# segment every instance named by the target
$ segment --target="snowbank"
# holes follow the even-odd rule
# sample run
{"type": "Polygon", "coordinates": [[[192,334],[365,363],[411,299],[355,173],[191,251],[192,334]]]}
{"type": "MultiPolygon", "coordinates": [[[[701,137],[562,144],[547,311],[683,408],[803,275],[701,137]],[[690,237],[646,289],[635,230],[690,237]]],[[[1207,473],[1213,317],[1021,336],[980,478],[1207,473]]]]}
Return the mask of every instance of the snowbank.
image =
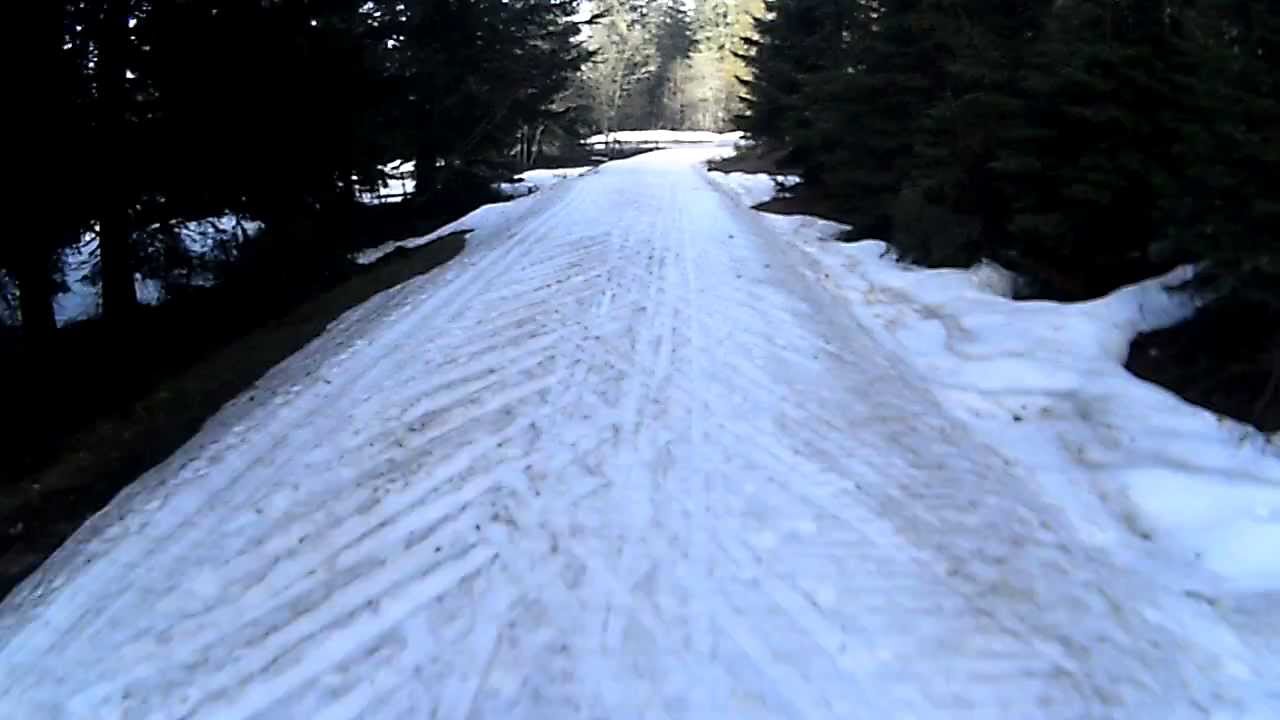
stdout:
{"type": "MultiPolygon", "coordinates": [[[[511,222],[530,208],[531,196],[558,186],[573,178],[580,177],[595,169],[594,167],[533,170],[522,175],[534,190],[521,193],[513,200],[486,205],[459,219],[427,235],[388,243],[354,254],[351,259],[358,264],[371,264],[399,249],[411,249],[421,247],[435,240],[460,231],[477,231],[511,222]]],[[[509,184],[513,192],[517,184],[509,184]]]]}
{"type": "Polygon", "coordinates": [[[356,253],[351,258],[354,262],[364,265],[375,263],[387,255],[400,249],[414,249],[451,234],[463,231],[474,231],[500,225],[521,212],[532,198],[530,195],[512,201],[495,203],[483,206],[461,218],[427,235],[388,243],[356,253]]]}
{"type": "Polygon", "coordinates": [[[741,202],[749,207],[760,205],[773,199],[786,190],[800,184],[803,180],[799,176],[789,175],[773,175],[739,172],[726,173],[712,170],[709,174],[716,184],[733,195],[741,202]]]}
{"type": "Polygon", "coordinates": [[[897,263],[886,245],[876,240],[850,244],[829,242],[844,226],[808,218],[765,216],[777,229],[797,239],[818,261],[815,280],[848,298],[851,312],[918,371],[942,401],[1013,462],[1069,515],[1081,537],[1189,592],[1210,596],[1223,591],[1280,591],[1280,449],[1275,441],[1249,427],[1191,405],[1166,390],[1132,376],[1123,367],[1130,342],[1138,333],[1170,326],[1193,314],[1195,303],[1174,289],[1191,275],[1185,268],[1086,303],[1020,302],[1009,299],[1014,279],[993,265],[963,270],[924,270],[897,263]]]}
{"type": "MultiPolygon", "coordinates": [[[[414,193],[416,186],[415,175],[416,162],[411,161],[397,161],[381,167],[387,179],[377,187],[364,189],[358,193],[359,200],[367,205],[398,203],[414,193]]],[[[591,167],[574,168],[537,169],[528,171],[515,177],[515,182],[500,183],[494,187],[506,197],[521,197],[547,188],[564,179],[577,176],[589,171],[591,167]]]]}
{"type": "Polygon", "coordinates": [[[549,188],[566,179],[577,177],[592,170],[594,166],[552,169],[539,169],[531,170],[516,176],[514,182],[498,184],[497,190],[505,196],[511,198],[523,197],[549,188]]]}

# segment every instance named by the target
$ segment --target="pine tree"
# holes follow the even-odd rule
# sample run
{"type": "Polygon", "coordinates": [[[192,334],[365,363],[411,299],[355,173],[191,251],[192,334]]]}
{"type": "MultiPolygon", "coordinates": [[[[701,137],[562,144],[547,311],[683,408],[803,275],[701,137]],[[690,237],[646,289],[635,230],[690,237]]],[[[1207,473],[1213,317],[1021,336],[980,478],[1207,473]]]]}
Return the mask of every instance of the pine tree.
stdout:
{"type": "Polygon", "coordinates": [[[1159,234],[1157,213],[1159,197],[1172,189],[1172,175],[1167,151],[1172,141],[1166,109],[1175,106],[1178,44],[1174,43],[1165,3],[1142,0],[1119,4],[1104,0],[1080,0],[1054,8],[1025,75],[1026,99],[1021,127],[1010,133],[1004,155],[995,162],[1006,197],[1012,198],[1008,248],[1001,260],[1040,277],[1059,276],[1056,292],[1084,298],[1146,275],[1152,267],[1147,253],[1159,234]]]}
{"type": "Polygon", "coordinates": [[[515,153],[518,142],[534,148],[548,124],[570,124],[566,90],[588,56],[578,37],[577,0],[309,0],[303,2],[64,0],[48,4],[48,54],[39,59],[55,87],[47,125],[57,139],[48,162],[76,180],[62,191],[55,225],[39,237],[0,245],[0,266],[17,280],[24,324],[34,331],[52,330],[57,251],[95,227],[100,243],[104,314],[112,321],[129,319],[136,307],[135,272],[161,271],[171,259],[155,249],[173,224],[234,211],[266,222],[273,252],[338,267],[353,231],[357,186],[375,183],[387,161],[418,155],[424,196],[445,186],[438,171],[480,165],[515,153]]]}
{"type": "MultiPolygon", "coordinates": [[[[76,26],[84,20],[79,6],[71,1],[44,5],[46,25],[51,31],[39,46],[44,52],[40,65],[48,69],[41,81],[52,80],[51,103],[46,105],[40,119],[51,142],[45,152],[44,162],[54,169],[54,177],[61,180],[65,169],[74,166],[84,153],[85,107],[89,90],[84,70],[86,63],[83,45],[74,44],[76,26]]],[[[10,270],[18,286],[18,302],[23,330],[31,336],[45,336],[57,329],[53,304],[55,288],[54,276],[57,251],[77,238],[84,223],[86,195],[82,183],[66,183],[59,195],[58,211],[50,215],[52,226],[47,232],[0,242],[0,266],[10,270]]]]}
{"type": "MultiPolygon", "coordinates": [[[[1252,372],[1265,365],[1268,379],[1258,387],[1260,409],[1280,396],[1280,203],[1259,181],[1280,171],[1280,3],[1275,0],[1001,0],[983,5],[954,0],[890,0],[837,2],[770,0],[755,46],[747,128],[758,139],[788,150],[810,180],[856,219],[856,234],[884,236],[915,262],[964,265],[989,257],[1021,273],[1040,294],[1086,299],[1185,262],[1200,263],[1198,284],[1227,323],[1244,322],[1252,329],[1233,371],[1252,372]]],[[[1212,367],[1192,370],[1211,377],[1212,367]]]]}
{"type": "Polygon", "coordinates": [[[581,110],[569,100],[569,94],[582,68],[591,56],[587,47],[578,40],[582,28],[573,19],[578,10],[576,0],[554,0],[543,2],[528,0],[521,6],[514,26],[526,29],[523,46],[513,52],[521,72],[516,80],[519,99],[513,111],[513,118],[519,125],[521,163],[529,167],[541,153],[546,131],[551,127],[561,134],[575,134],[581,110]]]}
{"type": "MultiPolygon", "coordinates": [[[[872,8],[859,0],[768,0],[755,22],[757,37],[747,40],[750,77],[744,81],[746,114],[741,120],[742,128],[758,140],[790,149],[796,157],[809,162],[817,159],[816,137],[811,134],[815,114],[839,111],[835,103],[824,92],[826,84],[858,69],[853,49],[864,39],[873,22],[872,8]]],[[[811,180],[819,180],[818,168],[810,167],[811,180]]]]}
{"type": "Polygon", "coordinates": [[[841,42],[841,64],[816,74],[812,88],[801,96],[803,110],[791,136],[810,179],[827,187],[831,194],[846,200],[855,221],[855,232],[865,236],[890,237],[892,229],[892,206],[910,170],[914,139],[921,120],[945,85],[943,69],[949,59],[933,18],[919,0],[895,0],[880,3],[876,9],[853,2],[835,20],[839,35],[832,42],[841,42]]]}
{"type": "Polygon", "coordinates": [[[134,15],[131,0],[105,0],[98,16],[94,18],[97,55],[93,72],[97,95],[95,106],[96,146],[99,156],[94,164],[95,192],[98,199],[95,210],[102,267],[102,305],[104,318],[111,320],[125,319],[134,312],[138,304],[134,275],[134,252],[132,244],[133,206],[136,199],[136,177],[130,166],[127,151],[134,143],[135,134],[131,125],[132,108],[129,62],[133,47],[131,21],[134,15]]]}
{"type": "Polygon", "coordinates": [[[1039,36],[1051,0],[999,0],[979,6],[951,0],[929,4],[925,9],[945,60],[941,87],[921,117],[913,141],[909,172],[894,205],[893,241],[908,259],[928,264],[964,265],[1003,255],[1010,198],[1003,193],[993,168],[1011,134],[1018,132],[1023,98],[1019,82],[1027,57],[1039,36]]]}
{"type": "Polygon", "coordinates": [[[1258,178],[1269,177],[1280,171],[1280,54],[1280,3],[1264,0],[1210,2],[1202,14],[1185,19],[1202,43],[1201,62],[1187,73],[1186,95],[1193,100],[1175,129],[1174,162],[1181,171],[1179,191],[1162,198],[1161,209],[1169,230],[1157,248],[1162,255],[1207,263],[1202,279],[1213,294],[1280,308],[1280,201],[1258,184],[1258,178]]]}

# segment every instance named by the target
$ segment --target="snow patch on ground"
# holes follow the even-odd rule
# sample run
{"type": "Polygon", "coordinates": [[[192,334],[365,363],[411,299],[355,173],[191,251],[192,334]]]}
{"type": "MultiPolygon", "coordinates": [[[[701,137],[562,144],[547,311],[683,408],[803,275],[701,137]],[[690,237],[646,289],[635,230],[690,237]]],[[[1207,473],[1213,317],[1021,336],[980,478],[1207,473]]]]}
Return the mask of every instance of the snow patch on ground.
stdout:
{"type": "Polygon", "coordinates": [[[386,243],[377,247],[360,251],[352,256],[353,261],[362,265],[369,265],[398,250],[419,248],[435,240],[457,232],[483,230],[498,226],[517,213],[521,205],[533,196],[527,196],[512,201],[495,203],[483,206],[461,218],[424,236],[386,243]]]}
{"type": "Polygon", "coordinates": [[[594,166],[552,169],[537,169],[528,171],[515,176],[514,182],[502,183],[497,186],[498,191],[508,198],[514,198],[523,197],[549,188],[566,179],[577,177],[594,169],[594,166]]]}
{"type": "Polygon", "coordinates": [[[179,223],[173,227],[185,252],[195,257],[204,256],[227,252],[229,246],[234,246],[261,233],[265,227],[262,223],[233,214],[228,214],[195,221],[179,223]]]}
{"type": "MultiPolygon", "coordinates": [[[[93,233],[85,233],[77,244],[62,251],[61,264],[66,290],[54,297],[55,318],[60,327],[97,317],[101,311],[100,258],[97,236],[93,233]]],[[[200,220],[179,223],[167,228],[151,227],[149,233],[174,232],[179,250],[195,261],[206,260],[232,253],[240,243],[260,233],[264,227],[261,223],[229,214],[200,220]]],[[[148,305],[159,305],[164,299],[164,280],[139,273],[134,278],[139,301],[148,305]]],[[[187,278],[190,284],[200,286],[212,285],[212,280],[204,274],[196,273],[187,278]]]]}
{"type": "Polygon", "coordinates": [[[354,262],[365,265],[374,263],[396,250],[418,248],[440,238],[462,231],[485,232],[513,222],[531,208],[534,197],[569,184],[573,179],[587,175],[594,167],[528,171],[523,177],[530,178],[531,186],[536,186],[539,190],[524,193],[512,200],[485,205],[459,219],[425,236],[386,243],[377,247],[361,251],[351,256],[354,262]]]}
{"type": "Polygon", "coordinates": [[[998,449],[1023,466],[1022,476],[1035,480],[1066,511],[1081,536],[1195,594],[1280,590],[1280,447],[1252,428],[1191,405],[1165,389],[1133,377],[1123,366],[1131,342],[1138,333],[1175,325],[1195,312],[1196,301],[1175,289],[1192,275],[1189,268],[1123,289],[1095,301],[1074,304],[1010,300],[1014,278],[993,265],[966,270],[925,270],[898,263],[887,245],[876,240],[849,244],[830,242],[845,226],[809,218],[765,216],[771,225],[797,239],[819,262],[818,281],[848,297],[852,313],[917,370],[943,402],[998,449]]]}
{"type": "Polygon", "coordinates": [[[371,205],[376,204],[396,203],[413,194],[416,187],[416,181],[415,177],[416,161],[397,160],[380,167],[386,178],[377,186],[372,188],[363,188],[357,194],[359,199],[362,203],[371,205]]]}
{"type": "MultiPolygon", "coordinates": [[[[369,205],[397,203],[412,195],[416,188],[415,172],[416,163],[412,161],[397,161],[381,167],[386,179],[376,187],[362,189],[358,194],[360,202],[369,205]]],[[[576,177],[589,171],[592,167],[542,169],[534,169],[515,176],[514,181],[494,185],[497,191],[508,198],[521,197],[546,189],[567,178],[576,177]]]]}
{"type": "Polygon", "coordinates": [[[803,180],[799,176],[789,175],[772,175],[756,173],[736,172],[726,173],[712,170],[709,175],[721,187],[732,194],[743,204],[752,207],[768,202],[787,190],[800,184],[803,180]]]}
{"type": "Polygon", "coordinates": [[[592,145],[613,143],[630,144],[710,144],[733,146],[745,136],[739,131],[724,133],[705,131],[667,130],[629,130],[593,135],[585,140],[585,144],[592,145]]]}

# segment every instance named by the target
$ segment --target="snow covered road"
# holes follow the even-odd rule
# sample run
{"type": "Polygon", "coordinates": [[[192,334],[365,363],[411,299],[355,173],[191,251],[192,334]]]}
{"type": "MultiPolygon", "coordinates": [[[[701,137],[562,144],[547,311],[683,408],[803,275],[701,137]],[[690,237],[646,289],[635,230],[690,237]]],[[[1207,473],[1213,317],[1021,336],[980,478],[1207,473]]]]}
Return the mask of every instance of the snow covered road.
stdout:
{"type": "Polygon", "coordinates": [[[454,265],[389,291],[360,308],[222,412],[187,447],[134,485],[8,600],[0,616],[0,715],[17,718],[1182,718],[1233,705],[1234,677],[1248,676],[1152,618],[1159,592],[1077,538],[1059,511],[997,451],[952,417],[909,369],[849,314],[845,298],[825,287],[815,260],[711,180],[700,164],[720,150],[663,151],[613,164],[497,209],[503,220],[478,230],[454,265]]]}

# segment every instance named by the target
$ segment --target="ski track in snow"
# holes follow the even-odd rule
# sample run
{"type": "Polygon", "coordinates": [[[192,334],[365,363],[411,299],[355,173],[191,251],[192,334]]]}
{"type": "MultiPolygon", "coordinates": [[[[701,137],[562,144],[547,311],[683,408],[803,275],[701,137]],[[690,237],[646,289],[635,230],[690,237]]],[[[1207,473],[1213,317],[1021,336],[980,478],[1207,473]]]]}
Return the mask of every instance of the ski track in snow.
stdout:
{"type": "Polygon", "coordinates": [[[977,440],[814,279],[813,260],[710,180],[701,166],[716,150],[669,150],[613,164],[529,198],[501,227],[479,229],[455,264],[391,290],[355,310],[221,413],[184,449],[132,486],[7,601],[0,615],[0,706],[22,718],[633,718],[1196,717],[1233,699],[1223,677],[1261,671],[1229,667],[1149,618],[1158,592],[1072,536],[1060,514],[996,451],[977,440]]]}

